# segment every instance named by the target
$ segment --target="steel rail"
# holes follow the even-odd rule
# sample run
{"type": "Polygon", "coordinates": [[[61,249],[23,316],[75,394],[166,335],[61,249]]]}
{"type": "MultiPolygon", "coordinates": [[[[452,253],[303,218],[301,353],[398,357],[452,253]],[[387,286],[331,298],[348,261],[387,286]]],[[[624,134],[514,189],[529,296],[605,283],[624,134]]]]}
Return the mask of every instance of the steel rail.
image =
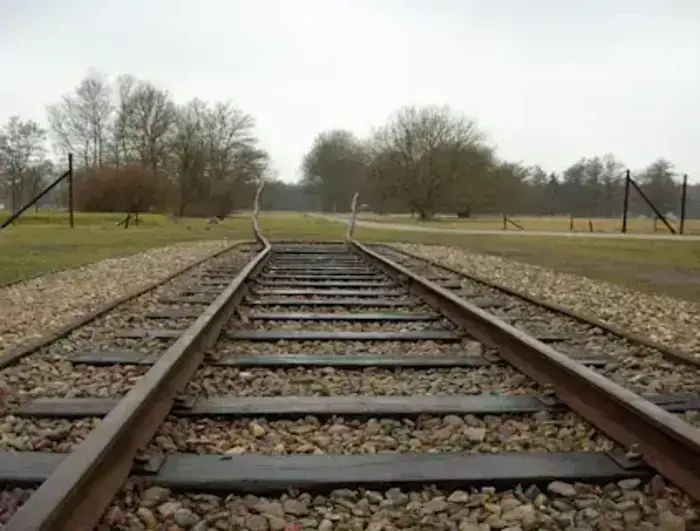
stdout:
{"type": "Polygon", "coordinates": [[[245,293],[245,282],[259,272],[269,258],[271,247],[266,239],[256,230],[256,238],[262,245],[262,249],[243,269],[214,301],[163,355],[77,448],[68,455],[48,478],[3,527],[3,531],[91,531],[130,473],[138,450],[150,440],[175,404],[176,394],[194,374],[201,363],[206,349],[211,347],[245,293]]]}
{"type": "Polygon", "coordinates": [[[539,341],[462,299],[456,295],[372,250],[355,240],[350,240],[349,245],[358,253],[367,258],[391,276],[403,278],[410,290],[467,330],[468,334],[483,343],[497,349],[505,361],[541,385],[550,387],[561,401],[615,441],[638,452],[645,462],[696,500],[700,500],[700,431],[677,417],[539,341]]]}
{"type": "Polygon", "coordinates": [[[384,247],[398,253],[425,263],[445,270],[483,285],[493,288],[530,303],[566,316],[585,324],[600,328],[622,339],[659,351],[663,356],[672,361],[691,366],[700,367],[700,358],[696,357],[690,353],[672,349],[665,345],[638,334],[623,329],[595,317],[574,311],[561,305],[546,301],[519,290],[490,281],[483,277],[461,271],[455,268],[441,263],[436,260],[423,257],[408,251],[401,250],[384,244],[372,244],[384,247]]]}

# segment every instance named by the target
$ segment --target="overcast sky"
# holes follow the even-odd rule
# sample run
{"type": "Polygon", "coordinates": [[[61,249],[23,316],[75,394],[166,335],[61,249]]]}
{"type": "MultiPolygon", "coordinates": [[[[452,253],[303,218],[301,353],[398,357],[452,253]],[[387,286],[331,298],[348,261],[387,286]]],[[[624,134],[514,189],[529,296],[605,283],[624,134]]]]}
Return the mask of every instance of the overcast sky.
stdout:
{"type": "Polygon", "coordinates": [[[448,104],[476,119],[504,158],[540,164],[547,170],[561,170],[580,157],[612,152],[634,170],[663,155],[697,182],[700,178],[700,0],[235,0],[63,0],[0,0],[0,121],[16,114],[45,122],[45,106],[75,86],[91,67],[112,75],[128,72],[168,89],[178,102],[195,96],[209,100],[231,99],[258,119],[261,142],[270,152],[283,180],[296,180],[301,158],[319,131],[343,127],[363,136],[404,104],[448,104]]]}

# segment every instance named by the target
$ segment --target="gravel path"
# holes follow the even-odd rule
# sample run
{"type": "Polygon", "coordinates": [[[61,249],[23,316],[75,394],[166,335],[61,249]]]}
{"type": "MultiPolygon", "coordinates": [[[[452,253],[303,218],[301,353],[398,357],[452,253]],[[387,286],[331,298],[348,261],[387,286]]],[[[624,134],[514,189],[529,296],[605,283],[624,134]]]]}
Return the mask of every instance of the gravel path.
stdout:
{"type": "Polygon", "coordinates": [[[0,289],[3,310],[0,316],[0,355],[28,341],[68,323],[81,315],[94,310],[103,304],[169,275],[191,263],[210,255],[232,244],[232,241],[210,241],[206,242],[189,242],[147,251],[126,257],[107,259],[75,269],[53,273],[25,282],[0,289]]]}
{"type": "Polygon", "coordinates": [[[337,489],[327,496],[291,493],[279,497],[192,495],[175,494],[159,486],[146,486],[130,480],[122,494],[106,513],[97,531],[112,529],[144,530],[155,529],[206,531],[244,530],[255,531],[394,531],[401,530],[424,531],[510,531],[567,529],[581,531],[590,529],[656,531],[684,531],[697,520],[697,510],[691,502],[657,476],[645,485],[631,480],[600,487],[596,486],[555,482],[541,489],[534,487],[497,492],[489,488],[473,491],[442,491],[432,488],[412,492],[395,488],[383,491],[337,489]]]}
{"type": "Polygon", "coordinates": [[[642,293],[628,288],[575,275],[556,272],[546,268],[448,247],[407,244],[393,244],[396,248],[438,261],[469,274],[473,274],[548,301],[597,318],[623,328],[628,329],[664,344],[700,355],[700,336],[696,333],[700,326],[700,307],[690,302],[642,293]]]}
{"type": "Polygon", "coordinates": [[[211,366],[202,366],[185,388],[185,394],[201,396],[334,396],[343,395],[398,396],[425,395],[440,396],[457,394],[471,395],[489,392],[495,394],[536,394],[545,392],[520,373],[507,366],[491,366],[472,369],[432,369],[426,370],[404,369],[384,369],[372,368],[361,370],[342,370],[329,367],[309,369],[301,368],[279,370],[263,369],[251,369],[243,370],[211,366]]]}
{"type": "Polygon", "coordinates": [[[366,421],[348,417],[337,417],[322,421],[312,416],[294,420],[243,419],[231,421],[206,419],[168,418],[149,445],[149,450],[154,453],[172,452],[237,454],[242,453],[280,454],[301,453],[326,454],[371,454],[383,452],[402,453],[426,452],[431,453],[456,452],[482,453],[544,451],[604,451],[613,448],[613,443],[572,413],[557,414],[541,412],[530,416],[511,416],[507,415],[478,417],[469,414],[463,418],[455,415],[441,416],[423,416],[416,419],[373,418],[366,421]]]}
{"type": "MultiPolygon", "coordinates": [[[[700,240],[700,235],[676,235],[660,233],[583,232],[524,230],[514,230],[504,231],[500,229],[471,229],[440,227],[430,227],[422,225],[381,222],[377,222],[358,219],[355,224],[358,227],[364,227],[381,230],[436,233],[470,235],[481,235],[526,237],[538,237],[542,236],[568,238],[621,239],[683,241],[691,242],[700,240]]],[[[342,216],[317,213],[307,213],[306,216],[346,224],[349,222],[346,217],[342,216]]]]}

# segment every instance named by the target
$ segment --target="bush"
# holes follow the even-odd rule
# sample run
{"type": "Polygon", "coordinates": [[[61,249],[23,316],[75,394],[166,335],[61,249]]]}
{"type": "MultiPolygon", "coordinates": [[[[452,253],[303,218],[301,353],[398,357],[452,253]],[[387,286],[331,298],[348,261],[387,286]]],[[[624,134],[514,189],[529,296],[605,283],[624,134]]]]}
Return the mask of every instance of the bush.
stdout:
{"type": "Polygon", "coordinates": [[[161,211],[166,207],[165,202],[169,189],[169,184],[165,176],[138,165],[132,165],[104,167],[100,169],[78,172],[75,176],[75,203],[78,210],[88,212],[130,212],[161,211]]]}

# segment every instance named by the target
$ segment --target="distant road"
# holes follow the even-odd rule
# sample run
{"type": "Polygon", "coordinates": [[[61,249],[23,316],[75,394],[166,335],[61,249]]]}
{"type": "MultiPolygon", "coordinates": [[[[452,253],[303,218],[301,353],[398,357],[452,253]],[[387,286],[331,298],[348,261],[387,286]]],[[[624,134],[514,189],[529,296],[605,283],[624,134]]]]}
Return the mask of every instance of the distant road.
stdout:
{"type": "MultiPolygon", "coordinates": [[[[355,225],[367,228],[401,231],[475,235],[522,236],[549,236],[558,237],[631,239],[673,241],[700,241],[700,235],[685,235],[630,233],[625,234],[621,233],[572,232],[556,231],[539,231],[517,230],[508,231],[487,229],[461,229],[430,227],[415,225],[373,222],[357,219],[355,225]]],[[[335,222],[347,223],[347,217],[315,213],[308,213],[309,216],[335,222]]]]}

